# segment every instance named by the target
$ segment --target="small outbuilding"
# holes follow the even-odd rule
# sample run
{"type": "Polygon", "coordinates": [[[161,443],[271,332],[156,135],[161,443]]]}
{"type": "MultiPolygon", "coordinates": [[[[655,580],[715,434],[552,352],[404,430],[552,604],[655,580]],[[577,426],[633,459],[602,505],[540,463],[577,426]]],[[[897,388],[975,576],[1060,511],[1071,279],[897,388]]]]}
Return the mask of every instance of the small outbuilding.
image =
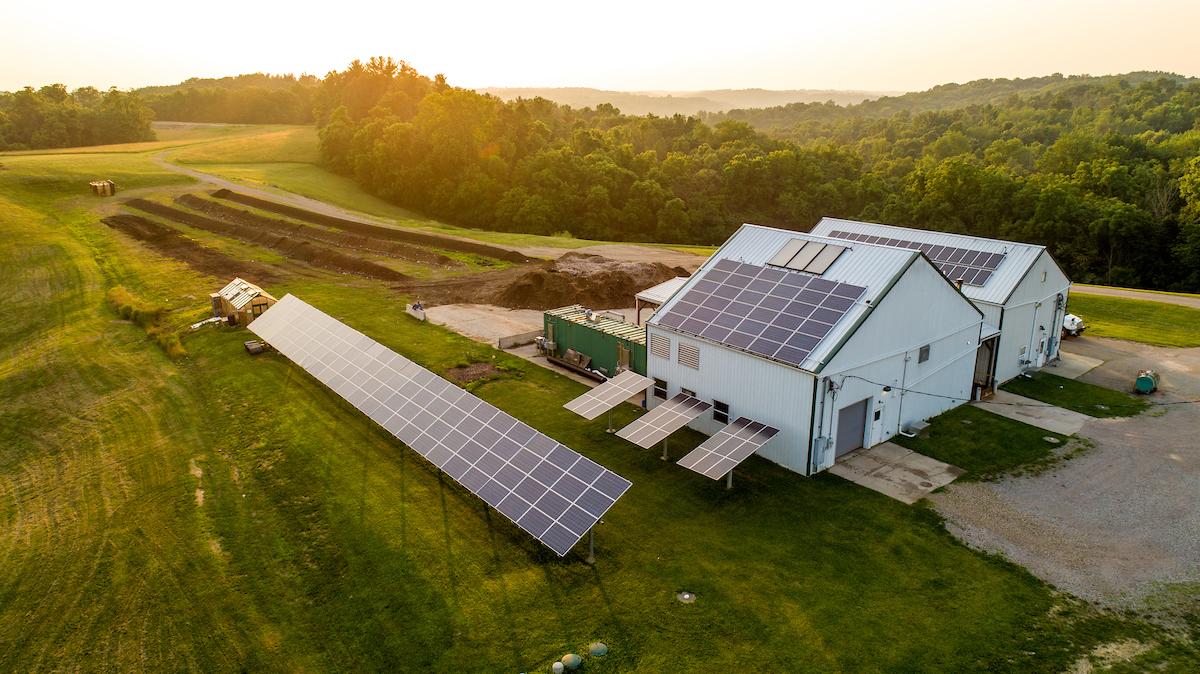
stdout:
{"type": "Polygon", "coordinates": [[[256,285],[240,278],[235,278],[221,290],[210,295],[213,316],[222,318],[239,325],[247,325],[278,301],[274,297],[256,285]]]}
{"type": "Polygon", "coordinates": [[[572,305],[544,312],[544,339],[541,344],[549,360],[576,370],[596,371],[609,378],[616,376],[620,371],[631,370],[639,374],[646,374],[646,328],[616,319],[613,315],[597,313],[579,305],[572,305]]]}
{"type": "Polygon", "coordinates": [[[667,302],[686,282],[688,277],[675,277],[635,294],[635,323],[640,325],[642,309],[647,308],[656,309],[667,302]]]}

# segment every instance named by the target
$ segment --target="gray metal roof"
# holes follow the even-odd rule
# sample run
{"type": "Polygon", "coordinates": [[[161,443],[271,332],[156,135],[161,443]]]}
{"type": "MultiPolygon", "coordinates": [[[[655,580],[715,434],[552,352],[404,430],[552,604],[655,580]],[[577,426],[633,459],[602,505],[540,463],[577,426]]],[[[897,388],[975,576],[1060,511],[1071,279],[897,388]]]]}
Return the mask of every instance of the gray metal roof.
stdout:
{"type": "Polygon", "coordinates": [[[662,305],[676,292],[686,284],[689,277],[676,277],[642,291],[636,294],[636,299],[654,304],[662,305]]]}
{"type": "Polygon", "coordinates": [[[723,259],[763,266],[791,239],[813,240],[847,247],[847,249],[820,277],[831,281],[849,283],[866,288],[864,294],[846,313],[800,365],[801,369],[812,372],[817,370],[830,355],[832,351],[854,327],[869,308],[920,253],[916,251],[841,240],[793,231],[744,223],[687,281],[646,323],[659,326],[657,318],[665,314],[707,270],[723,259]]]}
{"type": "Polygon", "coordinates": [[[240,310],[258,296],[263,295],[270,297],[270,295],[257,286],[240,278],[236,278],[228,284],[217,293],[233,306],[235,310],[240,310]]]}
{"type": "Polygon", "coordinates": [[[907,240],[916,243],[950,246],[979,251],[1004,254],[1005,258],[983,286],[964,285],[961,290],[970,299],[1002,306],[1044,250],[1044,246],[965,235],[826,217],[813,227],[811,234],[825,236],[836,230],[907,240]]]}

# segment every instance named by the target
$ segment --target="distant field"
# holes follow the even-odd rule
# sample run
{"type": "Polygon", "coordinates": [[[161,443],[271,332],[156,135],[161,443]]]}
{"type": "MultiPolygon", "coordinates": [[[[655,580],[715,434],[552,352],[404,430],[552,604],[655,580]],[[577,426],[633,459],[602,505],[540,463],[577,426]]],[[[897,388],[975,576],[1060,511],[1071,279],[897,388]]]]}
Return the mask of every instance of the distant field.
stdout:
{"type": "MultiPolygon", "coordinates": [[[[585,389],[567,378],[404,315],[402,298],[385,282],[308,271],[268,288],[277,294],[292,292],[435,371],[473,362],[494,363],[502,376],[473,387],[474,392],[634,481],[634,486],[599,527],[596,566],[587,566],[578,550],[559,561],[282,357],[246,355],[244,330],[209,328],[182,336],[188,357],[172,361],[135,325],[118,319],[103,297],[119,284],[147,303],[167,307],[170,325],[183,325],[207,314],[207,295],[227,280],[200,275],[99,223],[120,201],[89,196],[86,181],[110,176],[128,189],[173,190],[192,182],[157,165],[149,152],[6,157],[0,180],[0,312],[0,596],[0,670],[210,671],[451,670],[546,671],[553,660],[598,639],[610,645],[610,655],[586,660],[586,671],[971,671],[1062,672],[1100,645],[1133,640],[1155,644],[1129,667],[1190,669],[1194,647],[1133,617],[1103,612],[1049,589],[1019,567],[960,545],[926,507],[908,507],[828,475],[808,480],[756,458],[741,467],[734,491],[633,447],[560,407],[585,389]],[[697,593],[695,605],[675,601],[680,589],[697,593]]],[[[701,439],[684,431],[671,441],[677,455],[701,439]]],[[[619,424],[637,414],[628,406],[616,412],[619,424]]]]}
{"type": "Polygon", "coordinates": [[[1075,293],[1069,298],[1069,310],[1083,318],[1089,335],[1121,339],[1160,346],[1177,347],[1200,347],[1200,310],[1160,302],[1075,293]]]}

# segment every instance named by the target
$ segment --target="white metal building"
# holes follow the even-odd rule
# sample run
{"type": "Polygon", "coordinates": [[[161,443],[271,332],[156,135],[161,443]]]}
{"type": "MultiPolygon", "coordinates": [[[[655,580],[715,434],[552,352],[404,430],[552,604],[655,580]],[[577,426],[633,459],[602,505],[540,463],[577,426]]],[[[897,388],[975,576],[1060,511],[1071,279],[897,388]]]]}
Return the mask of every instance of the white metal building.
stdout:
{"type": "Polygon", "coordinates": [[[759,451],[760,455],[805,475],[831,467],[836,457],[859,447],[876,445],[911,425],[969,400],[984,314],[919,251],[823,237],[745,224],[647,321],[647,372],[656,381],[647,398],[651,408],[683,391],[714,407],[688,425],[711,435],[741,416],[776,428],[780,432],[759,451]]]}
{"type": "Polygon", "coordinates": [[[1071,283],[1043,246],[963,235],[824,217],[812,230],[811,234],[842,239],[853,237],[885,245],[922,249],[953,282],[966,277],[961,290],[984,314],[985,327],[974,379],[979,394],[987,395],[999,385],[1029,370],[1039,368],[1059,356],[1061,330],[1071,283]],[[978,271],[982,268],[958,263],[950,251],[976,251],[1000,257],[989,275],[978,271]]]}

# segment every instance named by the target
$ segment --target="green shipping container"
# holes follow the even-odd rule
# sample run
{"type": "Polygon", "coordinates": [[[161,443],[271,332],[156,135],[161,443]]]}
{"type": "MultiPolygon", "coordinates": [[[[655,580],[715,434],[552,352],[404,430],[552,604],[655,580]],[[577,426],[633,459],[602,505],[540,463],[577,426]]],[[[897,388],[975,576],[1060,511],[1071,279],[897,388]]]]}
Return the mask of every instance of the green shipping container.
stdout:
{"type": "Polygon", "coordinates": [[[554,355],[561,359],[569,348],[591,357],[591,368],[601,371],[609,377],[616,376],[619,366],[646,375],[646,327],[596,315],[592,321],[587,318],[587,310],[579,305],[574,305],[544,312],[544,332],[546,340],[554,343],[554,355]]]}

